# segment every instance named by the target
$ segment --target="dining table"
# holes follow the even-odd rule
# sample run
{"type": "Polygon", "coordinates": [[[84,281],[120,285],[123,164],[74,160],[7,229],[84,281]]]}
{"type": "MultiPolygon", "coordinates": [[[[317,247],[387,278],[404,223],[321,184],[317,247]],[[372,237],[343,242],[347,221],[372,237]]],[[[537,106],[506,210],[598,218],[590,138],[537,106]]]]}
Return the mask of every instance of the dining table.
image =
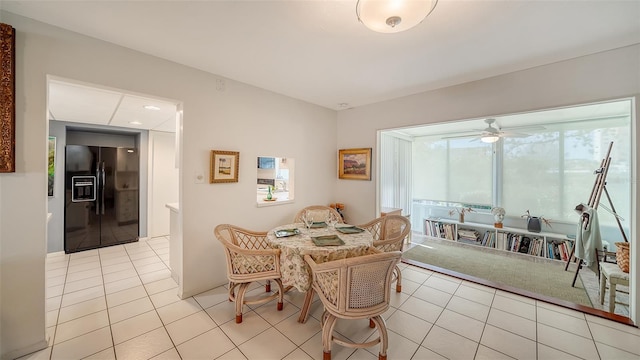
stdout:
{"type": "Polygon", "coordinates": [[[324,222],[316,222],[308,229],[303,222],[281,225],[267,232],[267,241],[271,247],[281,250],[280,257],[281,280],[284,286],[290,286],[306,294],[305,301],[298,322],[305,322],[308,315],[308,311],[314,294],[311,286],[312,282],[312,276],[309,268],[304,259],[304,255],[309,255],[317,262],[323,262],[364,255],[368,253],[374,242],[372,234],[368,231],[349,224],[338,224],[334,227],[328,225],[324,222]]]}

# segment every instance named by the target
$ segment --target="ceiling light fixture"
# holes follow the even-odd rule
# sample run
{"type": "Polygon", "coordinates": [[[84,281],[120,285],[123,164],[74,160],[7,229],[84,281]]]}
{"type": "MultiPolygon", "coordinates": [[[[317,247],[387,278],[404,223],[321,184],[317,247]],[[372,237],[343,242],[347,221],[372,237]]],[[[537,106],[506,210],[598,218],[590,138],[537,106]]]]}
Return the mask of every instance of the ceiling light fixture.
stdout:
{"type": "Polygon", "coordinates": [[[161,109],[160,108],[156,106],[152,105],[144,105],[143,107],[148,110],[153,110],[157,111],[161,109]]]}
{"type": "Polygon", "coordinates": [[[356,13],[359,21],[373,31],[384,33],[394,33],[407,30],[421,23],[434,9],[439,0],[358,0],[356,7],[356,13]]]}
{"type": "Polygon", "coordinates": [[[497,135],[488,135],[481,137],[481,139],[480,140],[485,143],[494,143],[498,141],[500,137],[497,135]]]}
{"type": "Polygon", "coordinates": [[[134,125],[142,125],[142,122],[138,121],[129,121],[129,124],[134,125]]]}

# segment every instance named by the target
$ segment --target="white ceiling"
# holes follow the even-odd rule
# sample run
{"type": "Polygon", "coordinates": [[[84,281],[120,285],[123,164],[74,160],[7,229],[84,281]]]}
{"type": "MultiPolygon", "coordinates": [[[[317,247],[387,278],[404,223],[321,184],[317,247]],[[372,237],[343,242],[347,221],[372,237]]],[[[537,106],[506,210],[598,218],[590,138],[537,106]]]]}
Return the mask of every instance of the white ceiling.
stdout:
{"type": "Polygon", "coordinates": [[[176,122],[176,104],[172,102],[125,93],[118,91],[56,80],[49,80],[49,87],[48,103],[50,120],[85,123],[90,124],[142,129],[149,129],[167,132],[175,132],[176,122]],[[148,106],[153,106],[153,109],[147,109],[148,106]]]}
{"type": "Polygon", "coordinates": [[[375,33],[358,22],[355,12],[356,1],[214,1],[107,1],[19,1],[1,0],[0,5],[4,10],[232,79],[336,110],[365,105],[425,91],[476,80],[633,44],[640,43],[640,1],[597,0],[593,1],[550,0],[540,1],[440,0],[432,14],[418,26],[405,32],[390,34],[375,33]]]}

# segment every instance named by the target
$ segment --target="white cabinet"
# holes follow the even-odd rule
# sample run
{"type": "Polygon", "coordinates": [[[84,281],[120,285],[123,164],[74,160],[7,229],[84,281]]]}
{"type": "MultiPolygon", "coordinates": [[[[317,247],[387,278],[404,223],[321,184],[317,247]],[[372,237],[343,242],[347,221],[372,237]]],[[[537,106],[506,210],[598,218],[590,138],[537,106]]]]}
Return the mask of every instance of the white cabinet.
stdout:
{"type": "Polygon", "coordinates": [[[545,232],[536,233],[517,228],[496,228],[492,225],[466,222],[462,223],[449,219],[424,219],[424,232],[426,236],[434,237],[506,251],[514,252],[551,259],[566,261],[574,244],[574,240],[569,238],[564,234],[545,232]]]}
{"type": "Polygon", "coordinates": [[[130,223],[137,222],[138,218],[138,191],[134,189],[132,190],[118,190],[116,193],[116,216],[118,224],[125,224],[130,223]]]}
{"type": "Polygon", "coordinates": [[[125,171],[130,171],[135,172],[139,171],[139,164],[138,153],[137,149],[129,148],[117,148],[117,166],[116,171],[122,172],[125,171]]]}
{"type": "Polygon", "coordinates": [[[181,224],[179,214],[179,204],[177,203],[166,204],[166,208],[170,209],[170,239],[169,258],[172,277],[179,286],[179,292],[178,296],[182,298],[182,280],[181,282],[182,274],[182,235],[181,224]]]}

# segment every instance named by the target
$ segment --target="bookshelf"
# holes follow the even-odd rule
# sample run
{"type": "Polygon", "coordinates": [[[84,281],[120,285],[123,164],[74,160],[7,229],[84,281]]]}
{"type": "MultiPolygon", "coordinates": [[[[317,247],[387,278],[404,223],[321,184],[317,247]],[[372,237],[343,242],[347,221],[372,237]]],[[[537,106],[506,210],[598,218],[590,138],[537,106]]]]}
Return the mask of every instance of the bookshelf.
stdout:
{"type": "Polygon", "coordinates": [[[438,219],[424,219],[424,235],[453,241],[505,251],[515,252],[532,256],[563,261],[567,261],[570,256],[574,243],[566,234],[562,234],[547,232],[534,233],[523,229],[506,227],[496,228],[492,225],[469,222],[461,223],[455,220],[438,218],[438,219]]]}

